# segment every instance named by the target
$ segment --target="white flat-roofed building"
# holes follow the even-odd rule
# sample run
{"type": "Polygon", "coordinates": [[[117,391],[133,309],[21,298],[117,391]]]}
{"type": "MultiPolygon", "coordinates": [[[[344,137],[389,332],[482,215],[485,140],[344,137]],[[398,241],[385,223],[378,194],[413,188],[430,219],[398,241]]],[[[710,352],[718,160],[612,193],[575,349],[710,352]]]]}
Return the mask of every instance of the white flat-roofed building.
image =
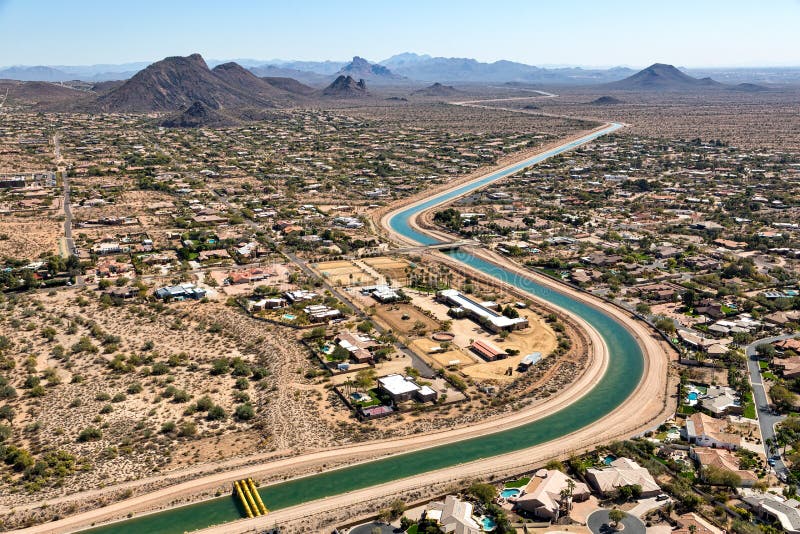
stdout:
{"type": "Polygon", "coordinates": [[[453,308],[463,310],[463,313],[469,316],[491,331],[496,332],[503,330],[510,331],[522,329],[528,327],[528,319],[523,317],[511,318],[502,315],[467,297],[457,290],[452,289],[448,289],[437,292],[437,298],[453,308]]]}
{"type": "Polygon", "coordinates": [[[378,379],[378,386],[382,389],[396,402],[406,401],[412,399],[421,388],[411,380],[404,377],[398,374],[392,374],[378,379]]]}

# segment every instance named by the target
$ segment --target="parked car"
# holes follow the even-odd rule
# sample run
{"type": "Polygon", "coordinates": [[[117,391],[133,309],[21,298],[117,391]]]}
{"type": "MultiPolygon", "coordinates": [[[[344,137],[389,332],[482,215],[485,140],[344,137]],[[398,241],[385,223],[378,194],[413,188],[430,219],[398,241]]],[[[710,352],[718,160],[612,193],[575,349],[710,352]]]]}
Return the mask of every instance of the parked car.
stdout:
{"type": "Polygon", "coordinates": [[[656,501],[664,501],[669,499],[669,497],[667,494],[663,494],[663,493],[656,496],[656,501]]]}

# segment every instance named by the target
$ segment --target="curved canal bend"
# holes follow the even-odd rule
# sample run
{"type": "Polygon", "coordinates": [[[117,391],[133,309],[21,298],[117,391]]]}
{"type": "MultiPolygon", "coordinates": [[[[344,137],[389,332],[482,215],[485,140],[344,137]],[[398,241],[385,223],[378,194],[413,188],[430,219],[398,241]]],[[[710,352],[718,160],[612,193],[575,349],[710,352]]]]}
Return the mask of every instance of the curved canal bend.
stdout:
{"type": "MultiPolygon", "coordinates": [[[[570,405],[536,421],[495,433],[389,457],[260,488],[259,492],[267,508],[275,510],[459,464],[512,452],[544,443],[562,437],[598,421],[623,404],[636,388],[643,374],[644,357],[639,346],[629,331],[621,324],[595,307],[532,281],[463,251],[455,251],[448,255],[455,260],[558,306],[582,318],[600,333],[609,350],[609,366],[600,381],[587,393],[570,405]]],[[[180,533],[240,519],[242,514],[230,495],[91,529],[91,533],[180,533]]],[[[391,228],[405,238],[424,244],[435,244],[437,240],[414,229],[409,222],[421,212],[536,164],[548,158],[574,148],[620,128],[621,124],[613,123],[607,127],[442,194],[398,212],[389,221],[391,228]]]]}

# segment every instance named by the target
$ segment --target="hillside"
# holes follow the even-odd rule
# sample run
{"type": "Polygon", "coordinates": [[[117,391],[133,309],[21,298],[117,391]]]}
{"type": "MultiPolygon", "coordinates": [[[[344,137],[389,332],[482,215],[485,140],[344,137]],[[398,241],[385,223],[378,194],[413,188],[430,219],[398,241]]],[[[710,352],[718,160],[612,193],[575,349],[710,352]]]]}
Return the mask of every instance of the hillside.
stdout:
{"type": "Polygon", "coordinates": [[[411,94],[417,96],[453,96],[462,92],[451,86],[442,84],[437,82],[429,86],[412,92],[411,94]]]}
{"type": "Polygon", "coordinates": [[[322,92],[322,96],[337,98],[360,98],[368,95],[366,84],[365,80],[362,79],[357,82],[350,76],[340,75],[327,87],[322,92]]]}
{"type": "Polygon", "coordinates": [[[589,103],[592,105],[616,105],[621,104],[624,102],[617,98],[610,96],[602,96],[589,103]]]}
{"type": "Polygon", "coordinates": [[[262,80],[263,80],[272,86],[292,94],[305,96],[313,94],[316,90],[314,88],[304,84],[295,79],[287,77],[263,77],[262,80]]]}
{"type": "Polygon", "coordinates": [[[101,96],[97,101],[98,107],[104,111],[132,112],[173,111],[189,107],[198,101],[213,110],[228,107],[261,107],[274,105],[271,92],[274,88],[263,82],[235,64],[228,64],[216,72],[211,71],[199,53],[185,57],[170,57],[152,64],[144,69],[120,86],[101,96]]]}
{"type": "Polygon", "coordinates": [[[206,105],[200,102],[195,102],[190,107],[183,111],[178,112],[170,116],[161,123],[162,126],[172,128],[217,127],[232,126],[239,122],[217,110],[208,108],[206,105]]]}
{"type": "Polygon", "coordinates": [[[46,82],[27,82],[12,80],[0,80],[0,100],[8,93],[7,104],[37,105],[44,106],[74,102],[83,99],[91,98],[90,93],[58,84],[46,82]]]}
{"type": "Polygon", "coordinates": [[[232,87],[250,95],[271,103],[276,101],[285,99],[287,95],[287,91],[276,87],[264,80],[254,75],[253,73],[234,62],[228,62],[215,67],[210,71],[220,79],[232,87]]]}
{"type": "Polygon", "coordinates": [[[603,85],[604,88],[628,91],[693,91],[720,88],[724,87],[724,85],[709,78],[695,78],[684,73],[672,65],[656,63],[624,79],[603,85]]]}
{"type": "Polygon", "coordinates": [[[372,64],[363,58],[355,55],[351,62],[338,71],[337,76],[348,76],[357,79],[369,81],[375,83],[388,83],[402,81],[403,77],[393,72],[388,68],[379,64],[372,64]]]}

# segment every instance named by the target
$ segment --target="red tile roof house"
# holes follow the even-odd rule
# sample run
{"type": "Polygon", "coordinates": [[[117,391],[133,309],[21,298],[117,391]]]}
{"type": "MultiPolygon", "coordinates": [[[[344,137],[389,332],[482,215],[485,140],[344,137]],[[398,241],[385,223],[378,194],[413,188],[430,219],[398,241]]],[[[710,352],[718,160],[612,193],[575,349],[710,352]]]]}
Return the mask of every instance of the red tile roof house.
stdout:
{"type": "Polygon", "coordinates": [[[366,363],[373,361],[373,356],[369,349],[376,347],[379,345],[374,339],[366,335],[357,334],[346,331],[338,334],[335,339],[338,344],[349,351],[351,357],[358,363],[366,363]]]}
{"type": "Polygon", "coordinates": [[[735,450],[741,446],[741,436],[735,434],[724,432],[722,429],[725,421],[713,418],[703,413],[695,413],[686,419],[685,425],[681,432],[682,436],[689,442],[701,447],[724,448],[724,449],[735,450]]]}
{"type": "Polygon", "coordinates": [[[731,472],[740,477],[740,487],[751,487],[758,481],[758,477],[751,471],[739,469],[739,458],[731,451],[724,449],[716,449],[710,448],[699,447],[690,449],[690,456],[697,461],[700,466],[701,477],[702,479],[705,470],[712,466],[719,469],[731,472]]]}

